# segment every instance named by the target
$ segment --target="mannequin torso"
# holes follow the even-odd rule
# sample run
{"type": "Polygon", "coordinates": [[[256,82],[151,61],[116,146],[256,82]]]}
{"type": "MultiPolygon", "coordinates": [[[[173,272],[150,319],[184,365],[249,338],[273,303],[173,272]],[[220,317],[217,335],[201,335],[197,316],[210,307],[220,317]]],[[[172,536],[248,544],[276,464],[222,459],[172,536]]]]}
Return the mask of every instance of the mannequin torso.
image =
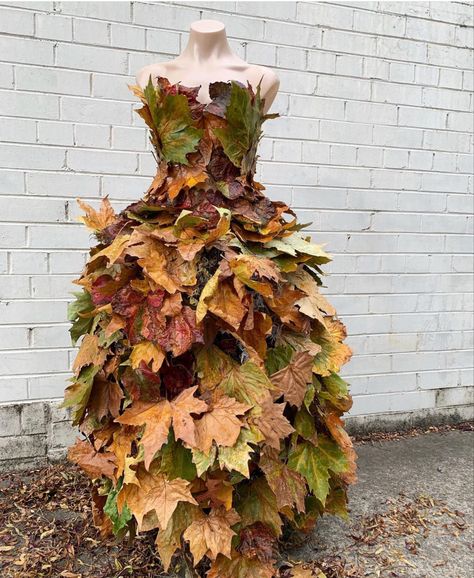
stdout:
{"type": "Polygon", "coordinates": [[[210,20],[195,21],[191,26],[189,41],[183,52],[176,58],[167,62],[153,64],[140,69],[136,77],[138,86],[145,87],[151,74],[153,82],[159,76],[165,77],[173,84],[180,82],[184,86],[201,86],[198,97],[199,101],[205,103],[210,102],[208,86],[211,82],[236,80],[246,85],[248,81],[255,90],[261,79],[261,95],[265,100],[264,113],[268,111],[277,93],[279,86],[279,79],[271,69],[263,66],[249,64],[233,53],[228,43],[224,24],[218,21],[210,20]]]}

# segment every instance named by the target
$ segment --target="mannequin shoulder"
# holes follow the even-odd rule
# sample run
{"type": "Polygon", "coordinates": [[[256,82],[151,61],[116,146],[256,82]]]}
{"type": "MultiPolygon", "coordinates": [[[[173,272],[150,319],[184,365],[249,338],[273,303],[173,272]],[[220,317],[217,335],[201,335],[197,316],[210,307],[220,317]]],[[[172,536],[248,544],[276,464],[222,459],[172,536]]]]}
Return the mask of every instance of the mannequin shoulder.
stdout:
{"type": "Polygon", "coordinates": [[[251,83],[254,87],[261,81],[261,92],[262,96],[265,100],[264,112],[267,113],[271,105],[277,94],[280,84],[280,80],[276,73],[270,68],[258,65],[252,65],[250,69],[251,75],[251,83]]]}
{"type": "Polygon", "coordinates": [[[262,89],[262,93],[276,91],[278,90],[280,84],[280,80],[276,73],[270,68],[264,66],[256,65],[251,66],[252,77],[257,79],[256,84],[262,79],[261,87],[262,89]]]}
{"type": "Polygon", "coordinates": [[[142,88],[146,86],[148,82],[151,74],[152,80],[159,76],[165,76],[166,78],[167,70],[166,63],[155,63],[144,67],[139,70],[136,75],[136,81],[138,85],[142,87],[142,88]]]}

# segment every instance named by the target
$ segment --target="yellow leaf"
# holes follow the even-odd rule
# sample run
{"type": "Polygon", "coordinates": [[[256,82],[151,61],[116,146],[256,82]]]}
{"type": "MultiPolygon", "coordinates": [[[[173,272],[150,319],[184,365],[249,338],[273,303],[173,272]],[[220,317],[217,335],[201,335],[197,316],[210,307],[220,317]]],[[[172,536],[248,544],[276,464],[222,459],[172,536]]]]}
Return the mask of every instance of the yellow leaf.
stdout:
{"type": "Polygon", "coordinates": [[[151,367],[154,372],[158,372],[165,358],[165,355],[161,347],[149,341],[142,341],[133,347],[130,357],[132,368],[136,369],[140,367],[141,362],[144,361],[149,366],[151,362],[151,367]]]}

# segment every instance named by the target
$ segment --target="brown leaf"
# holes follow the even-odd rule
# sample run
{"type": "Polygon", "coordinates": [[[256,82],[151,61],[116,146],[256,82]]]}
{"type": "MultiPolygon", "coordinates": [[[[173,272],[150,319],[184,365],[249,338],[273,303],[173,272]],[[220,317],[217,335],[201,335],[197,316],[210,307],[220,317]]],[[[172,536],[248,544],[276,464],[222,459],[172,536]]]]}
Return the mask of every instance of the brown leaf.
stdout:
{"type": "Polygon", "coordinates": [[[194,448],[199,445],[198,433],[196,429],[197,422],[192,418],[191,414],[199,414],[205,412],[208,408],[207,403],[193,396],[198,387],[195,386],[184,391],[171,402],[164,400],[157,403],[150,403],[136,402],[114,421],[122,424],[138,426],[145,425],[145,432],[141,439],[145,454],[145,467],[148,469],[157,451],[167,442],[169,430],[172,423],[176,439],[181,439],[194,448]]]}
{"type": "Polygon", "coordinates": [[[259,465],[262,470],[265,474],[269,485],[276,497],[278,507],[280,511],[287,506],[291,508],[295,506],[299,512],[305,512],[305,497],[307,493],[307,488],[305,480],[301,475],[287,467],[285,463],[279,458],[279,451],[266,447],[262,453],[259,465]]]}
{"type": "Polygon", "coordinates": [[[78,218],[89,228],[95,231],[100,231],[110,225],[115,221],[116,217],[115,213],[107,197],[102,199],[99,211],[97,211],[87,204],[79,199],[77,201],[79,205],[85,212],[85,216],[78,218]]]}
{"type": "Polygon", "coordinates": [[[232,446],[236,443],[239,436],[241,427],[245,425],[237,416],[243,415],[251,406],[241,403],[230,397],[222,396],[213,404],[211,409],[199,420],[195,421],[197,433],[198,448],[207,455],[210,451],[213,441],[222,446],[232,446]]]}
{"type": "Polygon", "coordinates": [[[69,448],[68,455],[68,459],[74,463],[78,464],[91,479],[98,478],[102,476],[113,478],[116,465],[116,459],[115,455],[109,452],[97,452],[94,448],[88,441],[83,441],[77,438],[75,445],[69,448]]]}
{"type": "Polygon", "coordinates": [[[124,396],[121,388],[116,382],[109,379],[105,379],[100,375],[95,378],[88,406],[89,412],[93,414],[98,421],[109,415],[115,418],[119,414],[121,402],[124,396]]]}
{"type": "Polygon", "coordinates": [[[117,497],[117,506],[120,513],[126,504],[137,520],[139,529],[141,529],[145,515],[151,512],[155,513],[161,529],[165,529],[179,502],[187,502],[197,505],[196,501],[192,496],[190,490],[190,483],[180,478],[169,480],[162,474],[151,474],[140,468],[137,474],[138,484],[127,484],[123,486],[117,497]]]}
{"type": "Polygon", "coordinates": [[[356,454],[350,437],[344,428],[344,422],[336,412],[331,412],[324,415],[324,421],[334,439],[344,452],[349,464],[349,471],[339,475],[345,482],[349,484],[357,482],[356,468],[356,454]]]}
{"type": "Polygon", "coordinates": [[[213,562],[206,578],[273,578],[275,574],[273,563],[263,563],[256,559],[250,559],[243,556],[233,551],[231,560],[221,555],[213,562]]]}
{"type": "Polygon", "coordinates": [[[307,390],[307,384],[311,383],[312,379],[312,375],[313,357],[306,352],[299,352],[294,355],[290,364],[279,371],[271,375],[271,381],[277,386],[287,402],[299,408],[302,404],[307,390]]]}
{"type": "Polygon", "coordinates": [[[165,355],[163,351],[160,347],[149,341],[142,341],[133,347],[133,349],[130,355],[130,360],[132,368],[136,369],[140,367],[143,361],[146,365],[150,365],[154,372],[158,372],[165,358],[165,355]]]}
{"type": "Polygon", "coordinates": [[[98,336],[94,334],[86,334],[83,339],[78,353],[73,364],[73,371],[77,376],[82,368],[83,367],[89,365],[102,366],[106,359],[107,351],[99,347],[98,340],[98,336]]]}
{"type": "Polygon", "coordinates": [[[212,560],[215,560],[220,553],[230,559],[231,555],[231,541],[235,533],[230,527],[235,524],[241,519],[235,510],[229,510],[221,509],[212,509],[208,515],[203,515],[192,523],[183,534],[183,538],[190,543],[190,549],[194,559],[195,567],[205,555],[212,560]]]}
{"type": "Polygon", "coordinates": [[[283,414],[286,404],[279,404],[273,403],[272,396],[268,395],[261,403],[258,413],[252,412],[252,420],[264,436],[267,444],[275,449],[280,450],[280,440],[288,436],[295,431],[288,420],[283,414]]]}

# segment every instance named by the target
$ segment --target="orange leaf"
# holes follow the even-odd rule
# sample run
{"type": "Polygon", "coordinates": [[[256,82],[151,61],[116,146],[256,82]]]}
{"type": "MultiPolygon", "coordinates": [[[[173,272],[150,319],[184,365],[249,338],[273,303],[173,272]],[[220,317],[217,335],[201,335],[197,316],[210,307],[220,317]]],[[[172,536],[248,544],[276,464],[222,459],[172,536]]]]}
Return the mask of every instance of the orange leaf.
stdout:
{"type": "Polygon", "coordinates": [[[96,452],[95,448],[87,441],[83,441],[77,438],[75,445],[69,448],[68,455],[68,459],[74,463],[78,464],[91,479],[98,478],[102,476],[113,478],[116,465],[116,459],[115,455],[109,452],[96,452]]]}
{"type": "Polygon", "coordinates": [[[306,393],[308,383],[311,383],[312,379],[313,356],[305,352],[300,352],[295,354],[290,364],[279,371],[271,375],[271,381],[277,386],[287,402],[296,407],[301,407],[306,393]]]}
{"type": "Polygon", "coordinates": [[[194,559],[195,567],[205,555],[212,560],[216,559],[219,553],[229,558],[231,557],[231,543],[232,539],[236,534],[230,527],[235,524],[241,519],[235,510],[212,509],[208,516],[203,515],[192,523],[183,534],[183,538],[190,542],[190,549],[194,559]]]}
{"type": "Polygon", "coordinates": [[[77,201],[79,205],[85,212],[85,216],[79,217],[79,220],[85,223],[87,227],[95,231],[101,231],[115,221],[116,217],[115,213],[107,197],[102,200],[99,211],[97,211],[87,204],[79,199],[77,201]]]}
{"type": "Polygon", "coordinates": [[[237,416],[244,414],[252,406],[241,403],[230,397],[221,396],[213,405],[209,412],[205,414],[202,418],[195,422],[197,433],[198,448],[207,455],[211,449],[213,441],[222,446],[234,446],[239,436],[241,427],[245,425],[237,416]]]}

